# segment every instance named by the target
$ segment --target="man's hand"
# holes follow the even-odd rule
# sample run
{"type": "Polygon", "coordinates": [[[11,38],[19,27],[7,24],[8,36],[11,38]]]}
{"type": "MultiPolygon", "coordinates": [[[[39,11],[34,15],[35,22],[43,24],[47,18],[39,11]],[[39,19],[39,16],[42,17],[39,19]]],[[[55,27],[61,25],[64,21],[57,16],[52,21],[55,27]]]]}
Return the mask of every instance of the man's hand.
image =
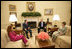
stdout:
{"type": "Polygon", "coordinates": [[[46,28],[45,26],[44,28],[46,28]]]}
{"type": "Polygon", "coordinates": [[[38,26],[37,28],[39,28],[38,26]]]}
{"type": "Polygon", "coordinates": [[[27,28],[30,29],[30,27],[27,28]]]}
{"type": "Polygon", "coordinates": [[[27,30],[26,28],[25,30],[27,30]]]}

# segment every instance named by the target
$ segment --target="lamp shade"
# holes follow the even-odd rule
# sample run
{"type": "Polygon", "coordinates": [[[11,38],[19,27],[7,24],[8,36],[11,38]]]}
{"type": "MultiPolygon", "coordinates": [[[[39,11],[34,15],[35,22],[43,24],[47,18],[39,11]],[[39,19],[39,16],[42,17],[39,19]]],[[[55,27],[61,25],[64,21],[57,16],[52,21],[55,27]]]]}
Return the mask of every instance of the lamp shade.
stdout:
{"type": "Polygon", "coordinates": [[[10,14],[9,21],[9,22],[13,22],[17,21],[17,19],[15,15],[16,14],[12,14],[11,16],[10,14]]]}
{"type": "Polygon", "coordinates": [[[57,20],[61,20],[60,19],[59,15],[54,15],[53,20],[53,21],[57,20]]]}

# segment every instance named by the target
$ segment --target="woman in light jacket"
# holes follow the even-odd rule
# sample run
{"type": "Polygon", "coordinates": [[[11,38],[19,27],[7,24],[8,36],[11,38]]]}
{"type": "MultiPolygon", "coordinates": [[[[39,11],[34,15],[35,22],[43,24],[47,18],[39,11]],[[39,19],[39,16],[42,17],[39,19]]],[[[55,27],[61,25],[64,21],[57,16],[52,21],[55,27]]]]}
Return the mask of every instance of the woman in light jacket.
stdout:
{"type": "Polygon", "coordinates": [[[67,30],[66,25],[65,27],[66,23],[67,22],[62,22],[62,28],[59,28],[57,32],[54,32],[52,36],[52,39],[54,42],[57,37],[58,36],[65,35],[65,34],[67,30]]]}

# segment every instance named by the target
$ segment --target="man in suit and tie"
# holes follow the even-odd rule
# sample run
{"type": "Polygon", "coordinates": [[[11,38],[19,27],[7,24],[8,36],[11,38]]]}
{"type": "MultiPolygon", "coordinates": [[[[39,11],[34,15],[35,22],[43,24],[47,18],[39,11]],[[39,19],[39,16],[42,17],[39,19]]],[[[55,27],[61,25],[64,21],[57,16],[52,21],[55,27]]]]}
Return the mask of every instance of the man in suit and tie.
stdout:
{"type": "Polygon", "coordinates": [[[24,24],[23,22],[23,29],[25,32],[28,39],[29,39],[28,35],[28,31],[30,33],[30,37],[32,37],[32,31],[29,26],[27,21],[26,19],[24,24]]]}
{"type": "Polygon", "coordinates": [[[43,29],[45,33],[46,31],[46,26],[45,21],[44,23],[42,18],[38,25],[38,34],[40,31],[40,29],[43,29]]]}

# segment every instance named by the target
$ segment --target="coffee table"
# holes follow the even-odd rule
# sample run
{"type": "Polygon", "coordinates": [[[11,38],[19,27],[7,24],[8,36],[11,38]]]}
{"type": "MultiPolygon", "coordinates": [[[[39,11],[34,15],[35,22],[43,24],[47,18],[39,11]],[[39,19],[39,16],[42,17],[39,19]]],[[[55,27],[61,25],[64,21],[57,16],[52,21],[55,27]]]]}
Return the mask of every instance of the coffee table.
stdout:
{"type": "Polygon", "coordinates": [[[55,44],[49,39],[45,41],[41,41],[41,40],[36,37],[38,36],[35,36],[35,44],[36,42],[37,41],[40,48],[55,48],[55,44]]]}

